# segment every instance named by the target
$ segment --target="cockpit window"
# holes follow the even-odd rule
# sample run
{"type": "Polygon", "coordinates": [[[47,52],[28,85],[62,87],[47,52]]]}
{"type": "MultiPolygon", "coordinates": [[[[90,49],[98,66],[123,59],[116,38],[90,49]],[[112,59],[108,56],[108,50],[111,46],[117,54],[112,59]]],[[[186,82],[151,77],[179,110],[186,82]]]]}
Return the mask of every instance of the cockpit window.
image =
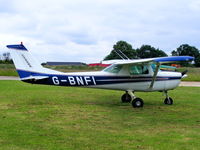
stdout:
{"type": "Polygon", "coordinates": [[[103,70],[106,72],[113,73],[117,73],[115,74],[119,73],[122,68],[122,65],[111,65],[111,66],[103,70]]]}
{"type": "Polygon", "coordinates": [[[130,74],[133,75],[145,74],[149,74],[148,66],[146,65],[131,65],[130,68],[130,74]]]}

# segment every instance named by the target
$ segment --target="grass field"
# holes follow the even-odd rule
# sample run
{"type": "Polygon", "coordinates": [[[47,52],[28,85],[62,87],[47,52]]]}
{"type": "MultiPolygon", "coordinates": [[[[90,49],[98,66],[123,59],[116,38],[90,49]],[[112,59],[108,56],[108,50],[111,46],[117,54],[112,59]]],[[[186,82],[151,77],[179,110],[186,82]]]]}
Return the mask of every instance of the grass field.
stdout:
{"type": "Polygon", "coordinates": [[[0,64],[0,76],[18,76],[18,75],[13,64],[0,64]]]}
{"type": "Polygon", "coordinates": [[[168,106],[163,104],[164,96],[160,93],[135,93],[146,101],[144,108],[138,109],[134,109],[128,104],[122,104],[119,99],[123,93],[119,91],[78,88],[35,85],[28,84],[18,81],[0,81],[0,145],[0,149],[5,150],[9,149],[18,150],[30,149],[31,150],[53,150],[57,149],[62,150],[70,149],[81,150],[106,149],[106,150],[121,149],[158,149],[167,150],[171,149],[176,150],[190,150],[199,149],[200,145],[200,88],[190,87],[180,87],[170,92],[170,96],[174,98],[174,105],[168,106]]]}

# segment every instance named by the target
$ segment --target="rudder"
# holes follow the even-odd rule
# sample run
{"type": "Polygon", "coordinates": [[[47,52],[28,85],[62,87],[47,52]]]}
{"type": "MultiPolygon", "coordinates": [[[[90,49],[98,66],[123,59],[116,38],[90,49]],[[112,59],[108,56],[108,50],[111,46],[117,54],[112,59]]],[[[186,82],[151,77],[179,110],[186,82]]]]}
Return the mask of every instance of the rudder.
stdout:
{"type": "Polygon", "coordinates": [[[29,77],[35,74],[36,73],[58,73],[58,71],[56,71],[49,69],[43,67],[31,54],[22,43],[21,44],[15,45],[7,45],[7,49],[8,48],[10,49],[10,53],[12,58],[17,71],[21,79],[24,78],[29,77]]]}

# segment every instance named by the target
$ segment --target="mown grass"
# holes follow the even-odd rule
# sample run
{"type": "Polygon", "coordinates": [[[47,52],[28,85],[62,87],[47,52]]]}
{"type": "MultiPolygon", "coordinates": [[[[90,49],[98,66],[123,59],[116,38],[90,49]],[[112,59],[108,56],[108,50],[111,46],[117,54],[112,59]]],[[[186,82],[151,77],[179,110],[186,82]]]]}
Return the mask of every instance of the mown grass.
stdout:
{"type": "Polygon", "coordinates": [[[18,75],[13,64],[0,64],[0,76],[18,76],[18,75]]]}
{"type": "Polygon", "coordinates": [[[135,93],[146,101],[144,108],[138,109],[134,109],[128,104],[121,104],[120,99],[123,92],[117,91],[80,88],[36,85],[27,84],[19,81],[0,81],[0,145],[0,149],[4,150],[9,149],[17,149],[21,150],[26,149],[46,149],[50,150],[59,149],[77,149],[81,150],[102,149],[159,149],[166,150],[171,149],[175,150],[184,149],[199,149],[200,145],[200,95],[200,88],[190,87],[180,87],[170,92],[170,96],[174,98],[174,105],[170,106],[164,105],[162,101],[164,98],[161,93],[135,93]]]}

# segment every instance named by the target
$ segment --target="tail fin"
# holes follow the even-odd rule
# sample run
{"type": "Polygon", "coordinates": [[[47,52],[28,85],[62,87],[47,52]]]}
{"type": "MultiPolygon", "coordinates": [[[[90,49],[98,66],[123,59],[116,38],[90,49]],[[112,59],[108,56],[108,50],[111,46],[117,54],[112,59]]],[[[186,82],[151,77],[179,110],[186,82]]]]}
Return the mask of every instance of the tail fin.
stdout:
{"type": "Polygon", "coordinates": [[[58,71],[51,70],[43,67],[30,53],[22,43],[21,44],[15,45],[7,45],[7,48],[11,49],[10,52],[12,58],[17,71],[21,79],[33,76],[37,73],[41,74],[58,73],[58,71]]]}

